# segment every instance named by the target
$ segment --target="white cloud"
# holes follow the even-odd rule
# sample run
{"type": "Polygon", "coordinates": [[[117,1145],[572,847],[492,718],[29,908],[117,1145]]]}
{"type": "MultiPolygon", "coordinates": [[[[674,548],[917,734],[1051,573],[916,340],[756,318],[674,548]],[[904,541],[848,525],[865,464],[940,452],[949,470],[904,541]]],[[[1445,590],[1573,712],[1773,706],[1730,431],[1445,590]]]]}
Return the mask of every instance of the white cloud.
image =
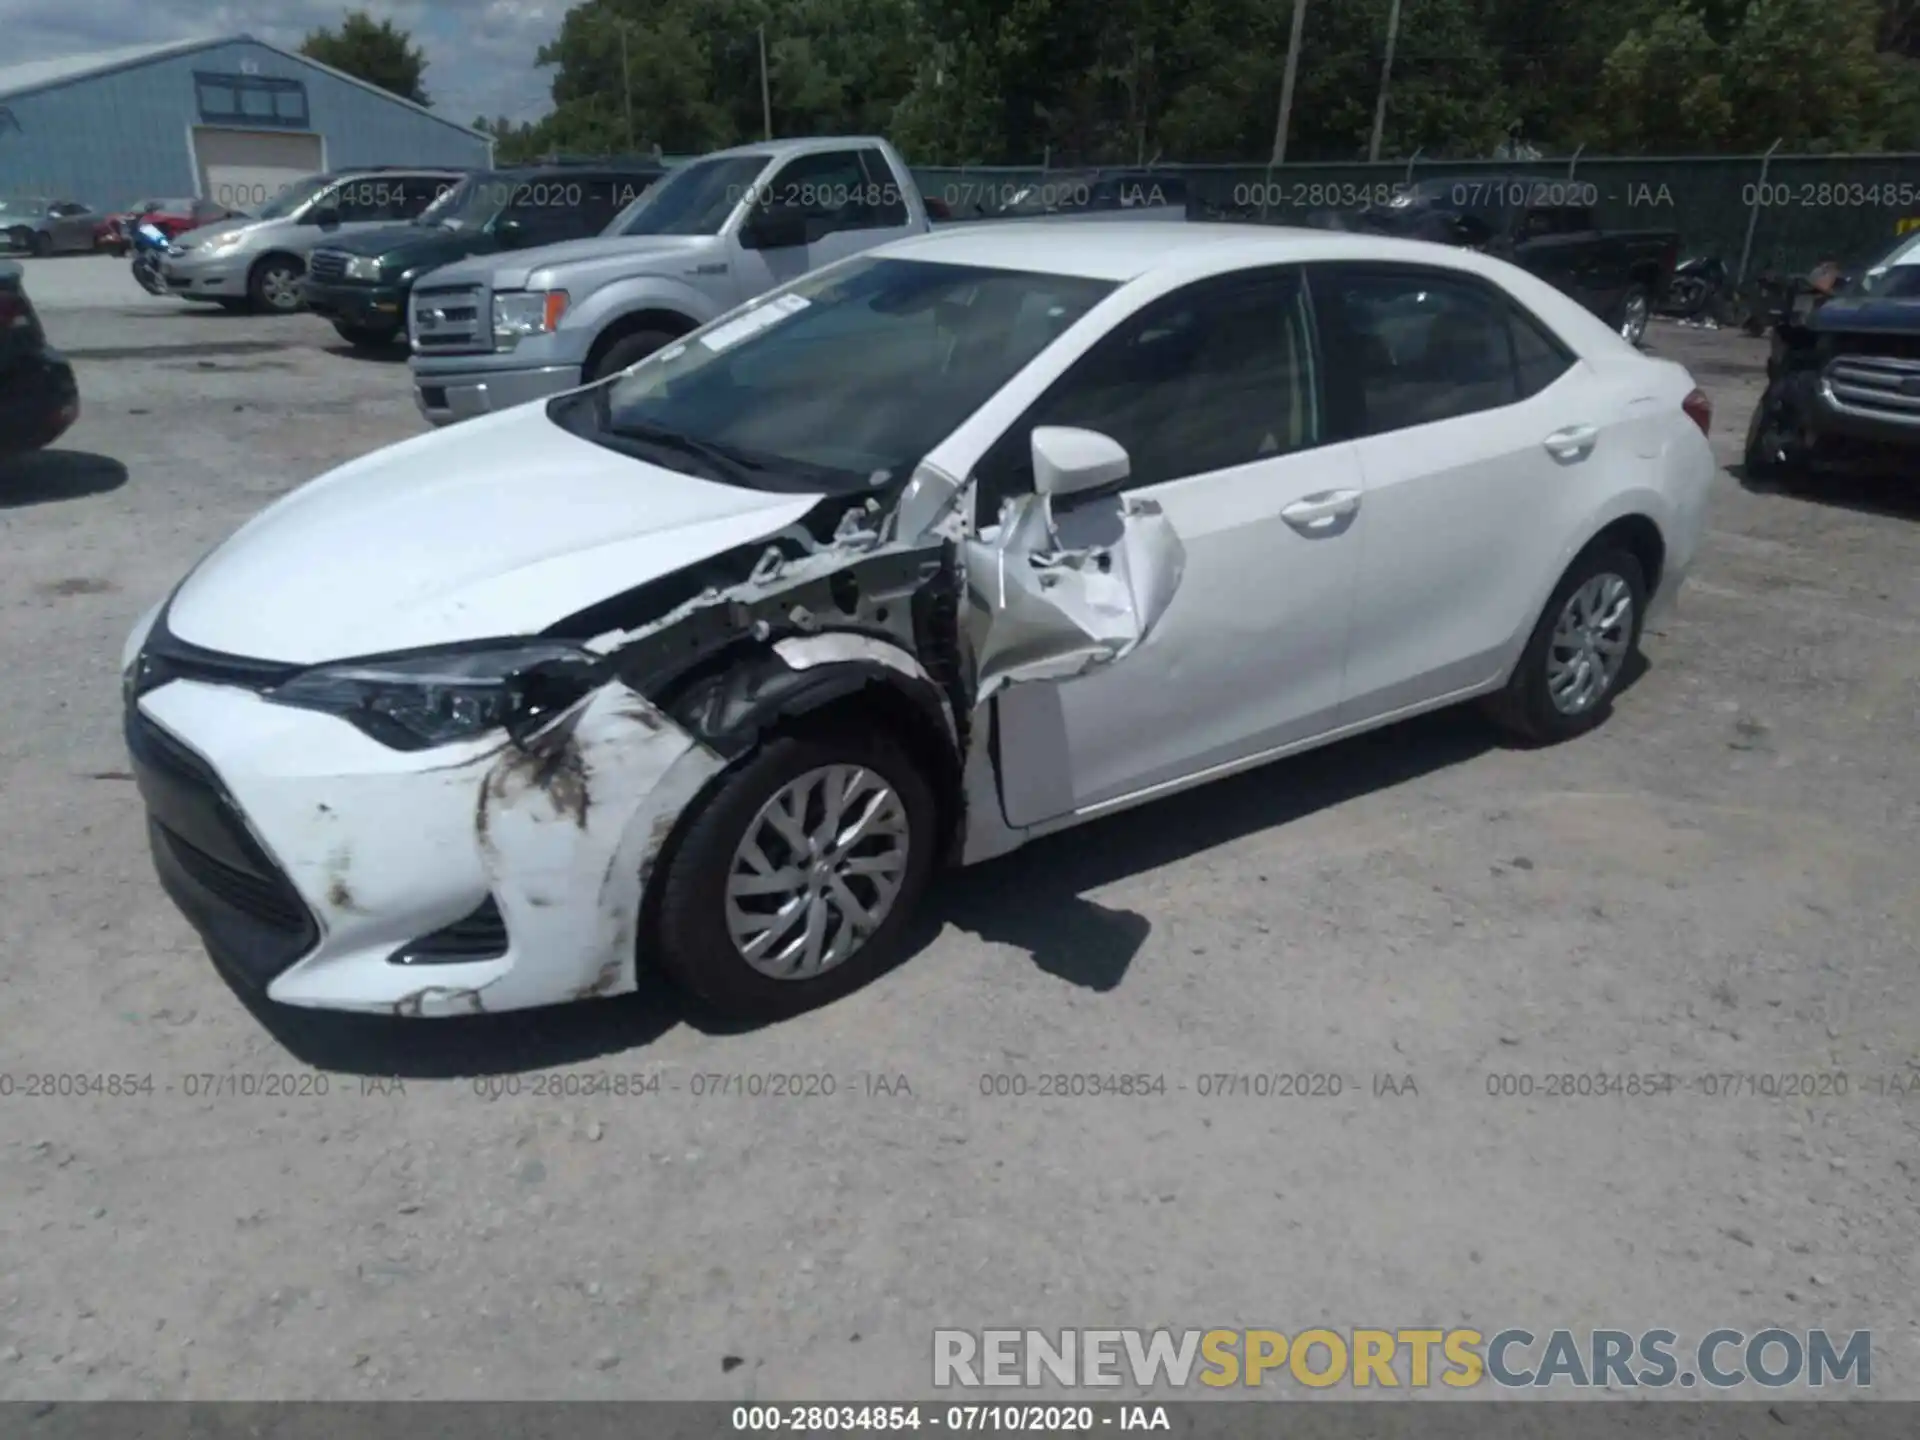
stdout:
{"type": "Polygon", "coordinates": [[[548,110],[551,73],[532,64],[539,47],[555,35],[566,5],[559,0],[266,0],[87,0],[5,0],[6,60],[23,62],[140,44],[245,33],[292,50],[312,28],[335,25],[348,8],[363,8],[410,31],[429,61],[423,83],[436,110],[463,124],[480,115],[531,119],[548,110]]]}

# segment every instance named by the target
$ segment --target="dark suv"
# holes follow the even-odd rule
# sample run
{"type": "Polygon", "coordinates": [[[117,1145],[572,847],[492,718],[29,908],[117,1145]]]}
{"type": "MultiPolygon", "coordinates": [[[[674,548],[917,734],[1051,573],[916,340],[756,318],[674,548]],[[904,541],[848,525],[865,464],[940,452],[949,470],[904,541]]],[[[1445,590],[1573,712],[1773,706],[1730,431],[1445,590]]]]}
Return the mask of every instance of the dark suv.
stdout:
{"type": "Polygon", "coordinates": [[[430,271],[467,257],[507,249],[526,249],[598,235],[634,199],[666,172],[657,161],[555,164],[470,174],[410,223],[378,229],[317,248],[311,256],[303,290],[308,309],[330,320],[343,338],[358,346],[391,346],[404,338],[408,297],[415,281],[430,271]]]}
{"type": "Polygon", "coordinates": [[[73,370],[65,359],[49,347],[35,311],[25,293],[22,266],[0,259],[0,458],[49,445],[68,429],[78,416],[79,404],[73,370]]]}

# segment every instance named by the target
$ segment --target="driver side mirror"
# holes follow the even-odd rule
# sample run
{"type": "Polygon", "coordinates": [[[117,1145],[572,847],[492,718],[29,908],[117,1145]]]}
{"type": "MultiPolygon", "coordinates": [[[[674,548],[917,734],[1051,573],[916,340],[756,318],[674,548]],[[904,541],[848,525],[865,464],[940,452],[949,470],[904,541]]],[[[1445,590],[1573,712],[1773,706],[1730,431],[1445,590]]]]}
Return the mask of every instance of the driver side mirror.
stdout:
{"type": "Polygon", "coordinates": [[[341,213],[337,206],[328,205],[314,210],[307,216],[308,222],[324,229],[337,228],[342,222],[341,213]]]}
{"type": "Polygon", "coordinates": [[[1031,433],[1030,444],[1036,493],[1052,498],[1061,498],[1100,489],[1125,480],[1130,473],[1130,459],[1124,447],[1104,433],[1073,427],[1037,426],[1031,433]]]}
{"type": "Polygon", "coordinates": [[[517,248],[527,241],[527,229],[524,221],[512,218],[501,218],[494,226],[494,238],[504,248],[517,248]]]}
{"type": "Polygon", "coordinates": [[[790,248],[806,244],[808,239],[807,212],[800,206],[769,204],[757,208],[748,215],[738,236],[742,248],[760,250],[790,248]]]}

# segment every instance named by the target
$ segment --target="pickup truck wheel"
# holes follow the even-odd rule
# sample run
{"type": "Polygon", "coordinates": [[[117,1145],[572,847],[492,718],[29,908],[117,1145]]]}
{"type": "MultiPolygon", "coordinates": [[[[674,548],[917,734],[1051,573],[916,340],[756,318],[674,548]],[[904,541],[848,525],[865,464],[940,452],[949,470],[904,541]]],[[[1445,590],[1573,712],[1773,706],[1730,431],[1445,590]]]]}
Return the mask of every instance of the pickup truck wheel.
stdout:
{"type": "Polygon", "coordinates": [[[1650,304],[1647,292],[1643,287],[1636,285],[1629,288],[1621,300],[1616,317],[1616,327],[1621,335],[1628,343],[1638,347],[1643,341],[1650,312],[1650,304]]]}
{"type": "Polygon", "coordinates": [[[401,333],[399,325],[373,326],[361,326],[342,321],[333,321],[333,327],[341,338],[357,348],[382,349],[395,345],[401,333]]]}
{"type": "Polygon", "coordinates": [[[665,330],[648,329],[634,332],[613,343],[592,366],[592,373],[585,377],[589,383],[596,382],[618,373],[672,342],[678,336],[665,330]]]}
{"type": "Polygon", "coordinates": [[[291,314],[302,308],[303,300],[300,292],[301,268],[298,262],[286,256],[271,255],[264,258],[253,267],[248,279],[248,295],[255,309],[277,314],[291,314]]]}
{"type": "Polygon", "coordinates": [[[905,747],[882,728],[859,732],[821,728],[777,733],[728,775],[700,804],[660,860],[655,930],[662,969],[709,1010],[732,1021],[767,1021],[799,1014],[859,989],[899,959],[914,910],[930,878],[936,846],[937,808],[930,784],[905,747]]]}
{"type": "Polygon", "coordinates": [[[1627,550],[1595,548],[1576,558],[1550,597],[1506,686],[1485,701],[1485,709],[1495,724],[1526,744],[1553,744],[1587,733],[1605,720],[1627,660],[1638,647],[1646,603],[1646,579],[1639,561],[1627,550]]]}
{"type": "Polygon", "coordinates": [[[1789,488],[1805,474],[1806,466],[1799,451],[1796,437],[1780,412],[1780,407],[1763,396],[1753,410],[1744,446],[1743,469],[1747,480],[1766,486],[1789,488]]]}

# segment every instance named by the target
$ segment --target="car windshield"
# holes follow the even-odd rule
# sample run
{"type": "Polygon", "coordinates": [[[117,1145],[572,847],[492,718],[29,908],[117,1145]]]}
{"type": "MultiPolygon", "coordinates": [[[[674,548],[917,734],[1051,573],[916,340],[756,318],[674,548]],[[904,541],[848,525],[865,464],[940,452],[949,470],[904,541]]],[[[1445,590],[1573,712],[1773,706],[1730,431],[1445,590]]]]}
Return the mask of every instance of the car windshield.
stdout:
{"type": "Polygon", "coordinates": [[[750,190],[769,158],[763,155],[734,155],[695,161],[676,168],[651,186],[611,222],[604,234],[629,236],[668,235],[689,236],[717,234],[740,201],[750,190]]]}
{"type": "Polygon", "coordinates": [[[444,181],[439,183],[434,199],[411,223],[418,225],[431,226],[439,225],[456,215],[462,206],[470,202],[477,177],[469,176],[456,181],[444,181]]]}
{"type": "Polygon", "coordinates": [[[16,197],[0,197],[0,213],[19,215],[38,215],[44,213],[52,203],[44,197],[16,197]]]}
{"type": "Polygon", "coordinates": [[[1888,251],[1855,272],[1854,277],[1841,293],[1852,295],[1894,299],[1920,298],[1920,232],[1904,237],[1888,251]]]}
{"type": "Polygon", "coordinates": [[[272,220],[289,217],[334,182],[333,177],[313,176],[292,183],[264,206],[259,213],[259,219],[272,220]]]}
{"type": "Polygon", "coordinates": [[[496,217],[517,189],[511,179],[498,172],[484,172],[467,176],[437,198],[417,219],[417,223],[455,229],[482,229],[496,217]]]}
{"type": "Polygon", "coordinates": [[[857,493],[907,475],[927,453],[1114,287],[1102,280],[893,259],[860,258],[795,281],[646,360],[625,375],[560,402],[555,417],[584,435],[649,461],[741,486],[857,493]]]}

